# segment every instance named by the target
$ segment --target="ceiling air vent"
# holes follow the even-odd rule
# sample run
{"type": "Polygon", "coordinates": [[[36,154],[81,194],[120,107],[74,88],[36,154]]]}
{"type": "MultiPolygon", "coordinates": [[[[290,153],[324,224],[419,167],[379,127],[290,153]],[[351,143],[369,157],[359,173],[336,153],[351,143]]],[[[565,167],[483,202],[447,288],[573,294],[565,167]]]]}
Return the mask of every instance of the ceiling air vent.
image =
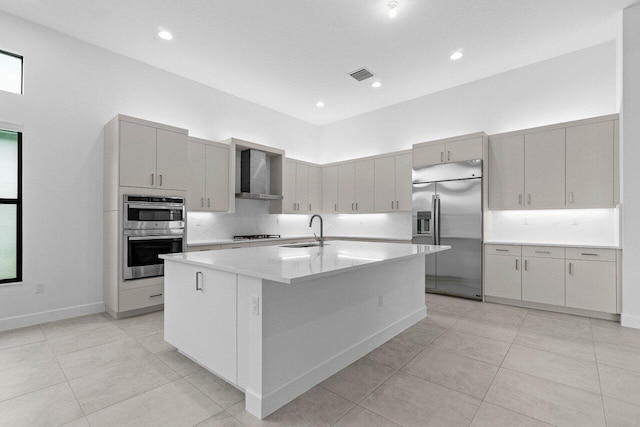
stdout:
{"type": "Polygon", "coordinates": [[[349,74],[349,75],[358,81],[362,81],[372,77],[375,75],[372,72],[365,68],[362,68],[350,73],[349,74]]]}

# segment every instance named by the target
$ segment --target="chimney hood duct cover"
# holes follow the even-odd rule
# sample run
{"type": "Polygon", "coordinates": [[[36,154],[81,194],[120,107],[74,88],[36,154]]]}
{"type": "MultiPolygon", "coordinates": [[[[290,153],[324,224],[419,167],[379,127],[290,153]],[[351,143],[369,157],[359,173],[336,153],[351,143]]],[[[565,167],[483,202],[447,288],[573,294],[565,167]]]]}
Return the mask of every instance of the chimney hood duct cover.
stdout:
{"type": "Polygon", "coordinates": [[[267,185],[269,178],[266,159],[266,152],[253,149],[248,149],[241,152],[241,165],[240,169],[241,177],[241,192],[236,194],[236,198],[259,200],[283,200],[283,195],[272,195],[267,193],[267,185]]]}

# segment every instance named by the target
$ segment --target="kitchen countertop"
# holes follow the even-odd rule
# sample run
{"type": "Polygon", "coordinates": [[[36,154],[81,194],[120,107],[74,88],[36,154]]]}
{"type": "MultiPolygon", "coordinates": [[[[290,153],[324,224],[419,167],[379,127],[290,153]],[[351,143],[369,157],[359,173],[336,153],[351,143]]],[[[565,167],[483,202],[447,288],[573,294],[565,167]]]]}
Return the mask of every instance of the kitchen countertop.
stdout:
{"type": "Polygon", "coordinates": [[[621,245],[584,244],[574,244],[556,243],[534,242],[503,241],[489,241],[485,240],[483,244],[506,245],[529,246],[541,246],[558,247],[581,248],[606,249],[622,249],[621,245]]]}
{"type": "MultiPolygon", "coordinates": [[[[272,241],[276,242],[281,241],[303,239],[314,239],[313,235],[308,236],[283,236],[279,238],[247,239],[238,240],[230,239],[214,239],[208,240],[188,241],[186,246],[206,246],[227,244],[240,243],[265,242],[272,241]]],[[[401,241],[411,242],[411,239],[392,238],[388,237],[354,236],[325,236],[325,240],[334,240],[338,239],[351,240],[363,240],[361,241],[376,240],[401,241]]]]}
{"type": "Polygon", "coordinates": [[[407,243],[387,243],[334,240],[325,243],[324,248],[316,247],[285,248],[278,246],[268,246],[210,251],[190,252],[174,254],[159,255],[166,261],[171,261],[220,270],[253,277],[291,284],[364,267],[374,264],[389,262],[400,259],[427,255],[450,249],[450,246],[418,245],[407,243]]]}

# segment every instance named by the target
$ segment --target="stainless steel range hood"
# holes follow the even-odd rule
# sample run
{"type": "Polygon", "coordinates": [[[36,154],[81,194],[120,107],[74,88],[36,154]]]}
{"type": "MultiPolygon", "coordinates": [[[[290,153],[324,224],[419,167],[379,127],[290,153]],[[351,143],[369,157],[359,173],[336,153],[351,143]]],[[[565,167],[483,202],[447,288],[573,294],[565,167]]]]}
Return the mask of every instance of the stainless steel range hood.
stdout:
{"type": "Polygon", "coordinates": [[[240,169],[241,181],[240,179],[241,192],[236,194],[236,198],[258,200],[282,200],[284,196],[268,194],[268,183],[270,179],[267,166],[266,152],[254,149],[248,149],[241,152],[241,160],[240,169]]]}

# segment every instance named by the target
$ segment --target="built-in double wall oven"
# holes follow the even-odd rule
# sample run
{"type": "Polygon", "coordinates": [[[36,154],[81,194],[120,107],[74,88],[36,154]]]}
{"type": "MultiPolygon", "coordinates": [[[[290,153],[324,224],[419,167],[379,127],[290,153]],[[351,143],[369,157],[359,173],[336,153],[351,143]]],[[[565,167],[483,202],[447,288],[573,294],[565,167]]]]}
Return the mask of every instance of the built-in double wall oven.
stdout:
{"type": "Polygon", "coordinates": [[[149,196],[139,195],[124,195],[123,212],[123,280],[129,280],[160,276],[164,275],[164,263],[157,255],[184,252],[185,203],[184,198],[178,197],[149,196]]]}

